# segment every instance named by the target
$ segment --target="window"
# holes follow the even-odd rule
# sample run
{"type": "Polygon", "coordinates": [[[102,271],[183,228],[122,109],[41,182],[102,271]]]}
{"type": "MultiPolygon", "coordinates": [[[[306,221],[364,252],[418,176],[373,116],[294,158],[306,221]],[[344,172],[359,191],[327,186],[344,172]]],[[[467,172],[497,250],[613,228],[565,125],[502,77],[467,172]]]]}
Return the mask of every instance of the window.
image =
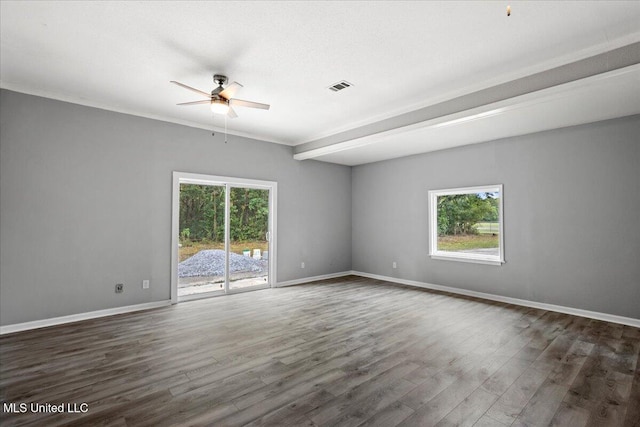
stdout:
{"type": "Polygon", "coordinates": [[[504,263],[503,204],[503,192],[502,185],[481,186],[429,191],[429,217],[430,244],[429,253],[432,259],[438,259],[499,265],[504,263]]]}

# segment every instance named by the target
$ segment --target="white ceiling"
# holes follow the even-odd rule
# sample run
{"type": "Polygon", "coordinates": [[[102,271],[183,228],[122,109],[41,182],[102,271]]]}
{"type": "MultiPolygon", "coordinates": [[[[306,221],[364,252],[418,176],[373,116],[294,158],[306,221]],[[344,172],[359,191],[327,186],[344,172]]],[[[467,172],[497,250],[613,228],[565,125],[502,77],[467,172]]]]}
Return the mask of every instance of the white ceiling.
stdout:
{"type": "MultiPolygon", "coordinates": [[[[244,85],[237,97],[271,104],[271,111],[237,108],[239,118],[228,121],[228,132],[294,146],[328,136],[623,46],[640,40],[640,1],[535,2],[503,1],[422,2],[412,1],[312,2],[276,1],[238,2],[129,2],[5,1],[0,2],[0,84],[3,88],[209,129],[222,129],[225,120],[212,114],[206,105],[179,107],[174,104],[198,99],[197,95],[168,83],[173,79],[208,92],[213,88],[212,73],[223,73],[244,85]],[[326,88],[343,78],[355,86],[335,94],[326,88]],[[506,5],[511,4],[512,16],[506,17],[506,5]]],[[[342,146],[314,158],[345,164],[358,164],[430,150],[415,142],[414,128],[389,143],[382,138],[352,147],[342,146]]],[[[457,145],[510,135],[480,131],[479,139],[459,136],[477,134],[458,125],[441,127],[429,137],[443,142],[436,147],[445,148],[449,139],[457,145]]],[[[576,85],[575,103],[598,102],[583,85],[576,85]]],[[[620,85],[638,91],[637,70],[620,85]]],[[[615,111],[617,116],[640,112],[632,96],[629,108],[615,111]]],[[[567,120],[573,124],[603,118],[586,114],[581,118],[567,120]]],[[[521,117],[548,113],[550,109],[534,108],[521,117]]],[[[468,121],[489,130],[492,122],[468,121]]],[[[522,128],[531,131],[543,130],[524,124],[522,128]]],[[[561,103],[549,108],[567,108],[561,103]]]]}
{"type": "Polygon", "coordinates": [[[312,159],[352,166],[477,143],[614,118],[640,113],[640,64],[631,66],[497,102],[401,127],[302,152],[293,156],[299,160],[312,159]]]}

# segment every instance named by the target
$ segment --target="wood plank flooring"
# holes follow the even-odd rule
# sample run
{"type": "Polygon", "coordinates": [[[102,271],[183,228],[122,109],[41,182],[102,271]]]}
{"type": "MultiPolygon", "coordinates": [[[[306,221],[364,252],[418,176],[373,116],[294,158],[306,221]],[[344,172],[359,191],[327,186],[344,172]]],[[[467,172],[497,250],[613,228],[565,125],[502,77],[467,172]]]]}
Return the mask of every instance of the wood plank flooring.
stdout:
{"type": "Polygon", "coordinates": [[[187,425],[241,426],[572,426],[640,426],[640,329],[535,309],[395,285],[380,281],[351,276],[298,286],[259,291],[185,303],[170,307],[0,336],[0,398],[3,402],[1,425],[152,426],[187,425]],[[8,413],[5,403],[87,404],[88,411],[73,413],[8,413]]]}

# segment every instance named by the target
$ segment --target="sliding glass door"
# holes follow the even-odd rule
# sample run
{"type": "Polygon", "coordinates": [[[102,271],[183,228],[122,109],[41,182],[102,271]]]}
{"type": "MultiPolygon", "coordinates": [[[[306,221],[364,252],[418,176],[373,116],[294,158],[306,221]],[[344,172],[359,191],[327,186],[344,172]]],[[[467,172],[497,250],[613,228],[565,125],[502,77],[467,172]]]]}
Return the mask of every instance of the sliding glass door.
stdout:
{"type": "Polygon", "coordinates": [[[181,183],[179,189],[180,193],[179,204],[178,257],[178,298],[183,297],[215,292],[224,293],[225,289],[226,267],[225,240],[226,219],[225,215],[226,185],[181,183]]]}
{"type": "Polygon", "coordinates": [[[230,187],[230,196],[229,237],[230,242],[229,261],[229,289],[245,289],[259,287],[263,287],[268,283],[269,269],[268,261],[269,257],[269,190],[257,188],[239,187],[230,187]]]}
{"type": "Polygon", "coordinates": [[[272,182],[174,172],[173,195],[172,281],[171,294],[173,302],[270,287],[275,277],[275,204],[277,184],[272,182]]]}

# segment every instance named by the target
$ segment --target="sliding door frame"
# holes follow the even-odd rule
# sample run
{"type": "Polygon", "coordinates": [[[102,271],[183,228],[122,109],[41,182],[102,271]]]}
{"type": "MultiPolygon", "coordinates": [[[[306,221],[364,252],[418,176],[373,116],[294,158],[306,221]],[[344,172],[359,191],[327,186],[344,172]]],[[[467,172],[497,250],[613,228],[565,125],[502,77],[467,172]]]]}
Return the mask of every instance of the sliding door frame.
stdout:
{"type": "MultiPolygon", "coordinates": [[[[180,194],[180,184],[189,184],[219,186],[225,186],[225,294],[244,292],[243,289],[229,290],[229,269],[230,233],[229,215],[230,187],[237,187],[269,190],[269,219],[268,229],[269,235],[268,284],[262,288],[275,287],[277,275],[276,267],[277,263],[276,244],[277,234],[276,230],[277,220],[277,182],[201,174],[174,171],[172,187],[172,214],[171,237],[171,302],[175,305],[178,301],[178,270],[179,236],[180,194]]],[[[245,291],[255,290],[260,288],[253,287],[245,291]]],[[[196,298],[184,298],[183,301],[196,298]]]]}

